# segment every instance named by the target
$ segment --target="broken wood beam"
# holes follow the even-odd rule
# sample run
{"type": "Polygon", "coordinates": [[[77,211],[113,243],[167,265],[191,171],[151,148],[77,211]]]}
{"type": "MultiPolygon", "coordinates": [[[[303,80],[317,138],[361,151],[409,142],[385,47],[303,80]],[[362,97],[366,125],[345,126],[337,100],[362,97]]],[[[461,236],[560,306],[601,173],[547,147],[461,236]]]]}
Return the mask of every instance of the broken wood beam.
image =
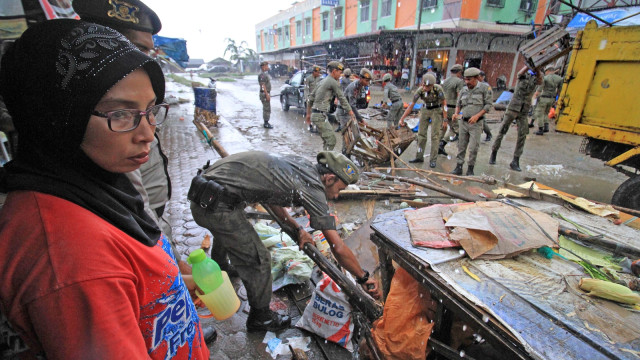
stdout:
{"type": "MultiPolygon", "coordinates": [[[[437,176],[456,179],[467,181],[477,182],[486,184],[493,185],[497,184],[497,180],[491,177],[487,178],[482,178],[475,176],[461,176],[444,173],[434,171],[430,170],[410,167],[406,168],[397,168],[397,167],[393,170],[402,171],[410,171],[421,172],[437,176]]],[[[387,167],[375,167],[376,170],[384,171],[388,171],[390,169],[387,167]]]]}
{"type": "Polygon", "coordinates": [[[368,177],[388,179],[391,180],[396,180],[422,186],[430,189],[450,196],[459,199],[472,202],[480,201],[485,200],[477,196],[468,195],[453,191],[443,186],[434,186],[433,184],[409,178],[393,176],[388,175],[379,173],[367,172],[362,173],[368,177]]]}

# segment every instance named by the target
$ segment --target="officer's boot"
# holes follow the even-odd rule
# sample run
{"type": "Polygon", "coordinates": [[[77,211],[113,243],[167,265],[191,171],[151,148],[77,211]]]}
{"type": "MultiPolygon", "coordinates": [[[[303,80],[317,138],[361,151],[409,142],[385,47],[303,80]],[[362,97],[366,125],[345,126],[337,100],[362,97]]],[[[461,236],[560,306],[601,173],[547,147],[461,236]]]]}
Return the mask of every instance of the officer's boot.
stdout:
{"type": "Polygon", "coordinates": [[[544,123],[544,128],[543,130],[546,134],[546,132],[549,132],[549,123],[544,123]]]}
{"type": "Polygon", "coordinates": [[[535,119],[532,118],[528,126],[529,128],[533,128],[534,126],[535,119]]]}
{"type": "Polygon", "coordinates": [[[448,156],[447,151],[446,153],[445,149],[444,149],[447,143],[446,141],[442,140],[441,140],[439,144],[438,153],[440,155],[448,156]]]}
{"type": "Polygon", "coordinates": [[[496,150],[492,150],[489,161],[489,164],[496,164],[497,151],[496,150]]]}
{"type": "Polygon", "coordinates": [[[270,310],[268,306],[263,309],[257,309],[251,308],[246,323],[247,330],[250,332],[259,331],[270,331],[274,332],[280,330],[288,328],[291,322],[291,318],[286,315],[281,315],[270,310]]]}
{"type": "Polygon", "coordinates": [[[537,135],[544,135],[544,129],[543,127],[539,127],[539,130],[536,132],[534,133],[537,135]]]}
{"type": "Polygon", "coordinates": [[[485,131],[486,137],[484,141],[486,142],[490,142],[492,139],[492,133],[489,131],[487,131],[486,133],[485,131]]]}
{"type": "Polygon", "coordinates": [[[466,176],[473,176],[474,174],[474,165],[469,165],[467,169],[466,176]]]}
{"type": "Polygon", "coordinates": [[[521,169],[519,165],[519,157],[514,156],[514,157],[511,163],[510,162],[510,167],[512,170],[519,171],[520,173],[521,169]]]}
{"type": "Polygon", "coordinates": [[[456,175],[462,175],[462,164],[457,164],[455,168],[451,173],[451,174],[456,175]]]}

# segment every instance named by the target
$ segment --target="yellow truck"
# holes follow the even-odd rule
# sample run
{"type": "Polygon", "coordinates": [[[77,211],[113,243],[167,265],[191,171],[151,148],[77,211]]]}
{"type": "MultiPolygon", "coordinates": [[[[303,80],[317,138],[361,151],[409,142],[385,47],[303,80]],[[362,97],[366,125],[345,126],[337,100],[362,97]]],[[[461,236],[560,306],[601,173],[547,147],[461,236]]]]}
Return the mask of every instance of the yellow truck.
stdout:
{"type": "Polygon", "coordinates": [[[557,131],[581,135],[587,137],[581,150],[592,157],[606,161],[606,164],[631,177],[618,187],[614,194],[611,203],[620,206],[640,210],[640,176],[637,172],[640,168],[640,79],[640,26],[598,27],[595,21],[590,20],[583,31],[579,31],[575,39],[564,81],[557,105],[557,131]]]}

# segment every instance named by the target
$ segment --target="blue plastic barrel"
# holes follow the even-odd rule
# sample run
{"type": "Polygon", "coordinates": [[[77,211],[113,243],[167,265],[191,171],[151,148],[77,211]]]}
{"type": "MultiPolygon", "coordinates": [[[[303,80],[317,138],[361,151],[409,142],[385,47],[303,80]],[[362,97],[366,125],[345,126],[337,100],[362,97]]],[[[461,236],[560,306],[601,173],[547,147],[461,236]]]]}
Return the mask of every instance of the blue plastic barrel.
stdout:
{"type": "Polygon", "coordinates": [[[195,105],[196,107],[216,113],[216,89],[205,87],[197,87],[193,88],[195,96],[195,105]]]}

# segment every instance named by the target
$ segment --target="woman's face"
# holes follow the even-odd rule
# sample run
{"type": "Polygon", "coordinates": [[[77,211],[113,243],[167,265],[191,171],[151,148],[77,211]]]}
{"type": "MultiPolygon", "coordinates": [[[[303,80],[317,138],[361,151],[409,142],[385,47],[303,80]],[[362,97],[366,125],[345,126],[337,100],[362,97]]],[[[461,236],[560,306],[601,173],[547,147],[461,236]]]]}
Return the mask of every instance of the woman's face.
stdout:
{"type": "MultiPolygon", "coordinates": [[[[154,140],[155,126],[151,126],[144,115],[138,127],[132,131],[119,133],[111,131],[106,118],[91,115],[84,137],[80,147],[91,160],[106,171],[117,173],[125,173],[138,169],[141,165],[149,160],[150,143],[154,140]]],[[[143,111],[155,104],[156,98],[149,76],[143,69],[138,69],[121,80],[107,92],[96,106],[95,110],[103,113],[123,109],[135,109],[143,111]]]]}

